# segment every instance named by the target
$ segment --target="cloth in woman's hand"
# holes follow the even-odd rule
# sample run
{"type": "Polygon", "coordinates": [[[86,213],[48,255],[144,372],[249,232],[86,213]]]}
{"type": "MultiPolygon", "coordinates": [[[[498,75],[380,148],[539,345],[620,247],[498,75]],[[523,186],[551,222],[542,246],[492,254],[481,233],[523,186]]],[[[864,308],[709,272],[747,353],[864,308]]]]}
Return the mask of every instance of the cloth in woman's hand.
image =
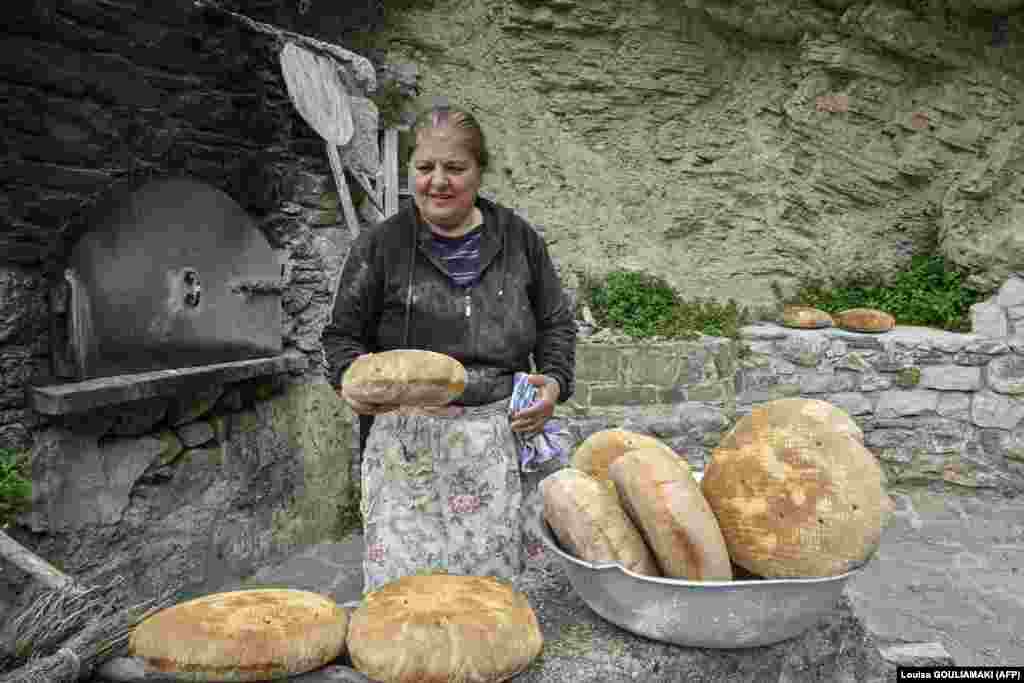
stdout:
{"type": "MultiPolygon", "coordinates": [[[[550,419],[545,422],[542,430],[527,434],[514,432],[519,454],[519,462],[523,472],[532,472],[537,470],[537,466],[554,458],[558,458],[562,463],[567,465],[573,440],[570,432],[554,419],[550,419]]],[[[509,417],[537,403],[538,388],[528,381],[529,374],[520,372],[514,375],[514,388],[509,407],[509,417]]]]}

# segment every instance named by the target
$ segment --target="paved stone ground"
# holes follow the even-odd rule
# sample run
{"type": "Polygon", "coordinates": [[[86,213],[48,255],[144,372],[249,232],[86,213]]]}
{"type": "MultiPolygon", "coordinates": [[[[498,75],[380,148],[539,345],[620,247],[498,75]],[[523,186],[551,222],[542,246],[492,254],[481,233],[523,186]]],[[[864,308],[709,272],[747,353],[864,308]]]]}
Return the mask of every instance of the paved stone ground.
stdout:
{"type": "MultiPolygon", "coordinates": [[[[917,490],[910,492],[893,491],[898,510],[875,559],[847,586],[847,595],[855,612],[882,647],[908,643],[939,642],[960,666],[1024,665],[1024,500],[979,495],[967,497],[917,490]]],[[[324,543],[310,548],[279,565],[263,568],[250,578],[223,586],[223,590],[268,586],[307,589],[331,595],[340,604],[362,598],[362,536],[357,534],[340,543],[324,543]]]]}
{"type": "Polygon", "coordinates": [[[940,641],[959,666],[1024,665],[1024,499],[983,495],[961,496],[916,490],[908,492],[892,491],[897,507],[896,516],[885,533],[876,559],[848,586],[847,593],[855,610],[879,643],[940,641]]]}

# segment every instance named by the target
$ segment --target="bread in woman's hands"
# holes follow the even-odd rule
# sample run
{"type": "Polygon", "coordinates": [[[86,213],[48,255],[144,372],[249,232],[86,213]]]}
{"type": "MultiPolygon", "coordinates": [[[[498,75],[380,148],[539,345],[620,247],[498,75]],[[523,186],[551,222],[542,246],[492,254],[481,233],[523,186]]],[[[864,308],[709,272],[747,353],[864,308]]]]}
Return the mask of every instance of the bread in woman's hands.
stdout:
{"type": "Polygon", "coordinates": [[[446,405],[462,395],[466,384],[466,372],[462,364],[448,355],[424,350],[393,350],[384,352],[367,354],[358,357],[344,373],[342,387],[343,395],[362,403],[375,404],[411,405],[426,407],[446,405]]]}

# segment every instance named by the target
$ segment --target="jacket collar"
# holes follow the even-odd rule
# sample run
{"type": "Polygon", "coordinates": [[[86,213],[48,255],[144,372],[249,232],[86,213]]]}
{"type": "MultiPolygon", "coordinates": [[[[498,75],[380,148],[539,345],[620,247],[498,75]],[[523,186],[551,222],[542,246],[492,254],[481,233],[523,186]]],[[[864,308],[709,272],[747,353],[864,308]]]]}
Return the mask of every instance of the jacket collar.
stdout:
{"type": "MultiPolygon", "coordinates": [[[[480,267],[481,273],[485,270],[500,251],[502,246],[502,235],[507,228],[508,212],[494,202],[478,196],[475,203],[480,209],[484,219],[484,227],[481,234],[480,247],[480,267]]],[[[413,203],[412,208],[417,231],[417,243],[419,250],[440,268],[440,264],[433,258],[433,254],[430,248],[431,232],[428,225],[423,219],[417,206],[413,203]]]]}

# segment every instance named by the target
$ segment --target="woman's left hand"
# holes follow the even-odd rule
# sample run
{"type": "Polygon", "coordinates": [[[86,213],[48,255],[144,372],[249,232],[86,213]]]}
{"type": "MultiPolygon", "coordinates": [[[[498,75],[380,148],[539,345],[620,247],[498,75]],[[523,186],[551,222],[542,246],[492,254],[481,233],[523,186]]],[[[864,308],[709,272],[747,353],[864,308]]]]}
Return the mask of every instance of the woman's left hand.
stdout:
{"type": "Polygon", "coordinates": [[[541,374],[531,374],[526,378],[531,384],[538,387],[536,404],[513,415],[510,425],[513,431],[530,434],[542,431],[545,422],[553,416],[556,403],[560,395],[560,385],[554,378],[541,374]]]}

